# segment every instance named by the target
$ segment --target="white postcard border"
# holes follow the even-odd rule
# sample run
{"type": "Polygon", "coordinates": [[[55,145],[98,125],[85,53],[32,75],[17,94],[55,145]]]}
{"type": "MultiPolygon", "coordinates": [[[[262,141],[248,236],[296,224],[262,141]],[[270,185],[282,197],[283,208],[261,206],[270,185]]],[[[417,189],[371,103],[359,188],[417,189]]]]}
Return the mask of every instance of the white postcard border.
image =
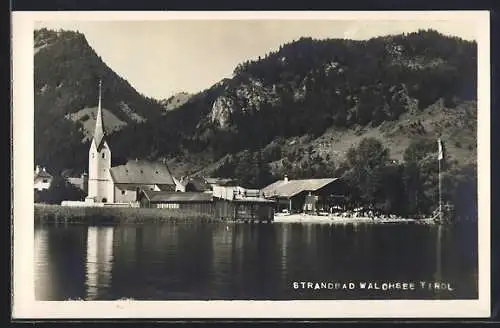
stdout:
{"type": "Polygon", "coordinates": [[[12,12],[13,102],[12,118],[13,154],[13,275],[13,319],[28,319],[120,318],[358,318],[477,317],[488,317],[490,313],[490,115],[490,54],[489,11],[362,12],[143,12],[12,12]],[[421,300],[349,301],[345,300],[331,301],[102,301],[95,302],[87,301],[43,302],[34,300],[33,245],[33,173],[34,169],[33,134],[34,83],[33,78],[33,33],[35,21],[54,20],[84,20],[88,21],[135,20],[161,20],[166,19],[295,19],[376,20],[459,20],[478,28],[478,145],[479,244],[478,252],[479,300],[421,300]]]}

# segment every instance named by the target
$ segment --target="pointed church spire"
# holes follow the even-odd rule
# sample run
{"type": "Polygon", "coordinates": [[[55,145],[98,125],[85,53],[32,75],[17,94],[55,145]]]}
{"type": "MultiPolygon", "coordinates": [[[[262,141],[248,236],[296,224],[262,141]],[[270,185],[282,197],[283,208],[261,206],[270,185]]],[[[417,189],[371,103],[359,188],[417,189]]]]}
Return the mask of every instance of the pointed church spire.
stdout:
{"type": "Polygon", "coordinates": [[[101,104],[101,94],[102,82],[100,79],[99,84],[99,90],[98,109],[96,119],[96,124],[94,132],[94,141],[98,149],[99,149],[104,140],[105,133],[104,130],[102,111],[101,104]]]}

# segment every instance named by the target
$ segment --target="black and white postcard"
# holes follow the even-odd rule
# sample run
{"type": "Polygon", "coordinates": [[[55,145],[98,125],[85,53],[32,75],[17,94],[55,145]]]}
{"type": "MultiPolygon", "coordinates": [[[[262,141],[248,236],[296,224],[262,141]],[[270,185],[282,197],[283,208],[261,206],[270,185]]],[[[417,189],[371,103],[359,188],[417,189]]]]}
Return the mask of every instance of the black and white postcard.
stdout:
{"type": "Polygon", "coordinates": [[[487,317],[490,313],[490,168],[489,139],[490,92],[489,15],[488,11],[377,12],[13,12],[13,32],[13,318],[350,318],[487,317]]]}

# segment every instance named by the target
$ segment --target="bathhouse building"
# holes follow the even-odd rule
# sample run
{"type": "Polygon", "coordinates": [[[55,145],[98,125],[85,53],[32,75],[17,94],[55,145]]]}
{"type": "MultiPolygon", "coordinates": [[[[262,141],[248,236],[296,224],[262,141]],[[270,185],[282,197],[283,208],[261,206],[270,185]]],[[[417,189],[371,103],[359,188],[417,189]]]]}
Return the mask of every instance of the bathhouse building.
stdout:
{"type": "Polygon", "coordinates": [[[279,211],[287,210],[291,212],[301,212],[328,211],[330,207],[342,205],[347,191],[345,184],[341,179],[337,178],[309,179],[300,179],[292,180],[285,176],[283,180],[279,180],[263,188],[261,192],[266,199],[271,199],[276,201],[276,210],[279,211]]]}

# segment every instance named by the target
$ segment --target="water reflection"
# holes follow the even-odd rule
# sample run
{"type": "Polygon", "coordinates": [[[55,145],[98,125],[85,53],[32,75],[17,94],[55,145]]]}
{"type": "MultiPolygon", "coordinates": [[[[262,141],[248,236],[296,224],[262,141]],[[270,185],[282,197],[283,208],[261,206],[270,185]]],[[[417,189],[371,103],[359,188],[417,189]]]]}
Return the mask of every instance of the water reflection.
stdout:
{"type": "Polygon", "coordinates": [[[108,227],[69,226],[65,227],[45,226],[35,228],[35,271],[36,298],[46,300],[82,299],[91,300],[109,300],[128,298],[141,300],[224,299],[325,299],[402,298],[477,298],[477,259],[475,230],[470,228],[442,228],[421,226],[325,225],[283,224],[207,224],[167,223],[169,224],[108,227]],[[424,290],[417,293],[372,293],[333,291],[297,291],[290,287],[294,281],[443,281],[452,283],[456,288],[456,294],[436,293],[424,290]]]}
{"type": "Polygon", "coordinates": [[[49,234],[48,230],[38,229],[34,231],[34,241],[35,273],[35,295],[36,299],[53,299],[55,298],[50,287],[55,285],[55,279],[57,279],[57,271],[53,269],[53,262],[49,257],[48,246],[49,234]]]}
{"type": "Polygon", "coordinates": [[[111,282],[111,275],[113,263],[113,227],[88,227],[87,234],[87,246],[86,269],[86,300],[93,300],[98,299],[100,295],[106,291],[109,287],[111,282]]]}
{"type": "Polygon", "coordinates": [[[278,231],[281,231],[280,250],[281,251],[280,255],[281,259],[280,264],[281,264],[280,268],[283,273],[281,276],[281,282],[284,286],[288,283],[286,271],[288,271],[286,269],[288,265],[288,247],[291,236],[291,232],[290,225],[284,225],[282,229],[278,231]]]}
{"type": "Polygon", "coordinates": [[[40,300],[52,300],[59,301],[71,299],[82,299],[85,294],[84,283],[85,285],[85,266],[86,228],[79,226],[38,226],[34,231],[34,251],[35,273],[35,299],[40,300]]]}

